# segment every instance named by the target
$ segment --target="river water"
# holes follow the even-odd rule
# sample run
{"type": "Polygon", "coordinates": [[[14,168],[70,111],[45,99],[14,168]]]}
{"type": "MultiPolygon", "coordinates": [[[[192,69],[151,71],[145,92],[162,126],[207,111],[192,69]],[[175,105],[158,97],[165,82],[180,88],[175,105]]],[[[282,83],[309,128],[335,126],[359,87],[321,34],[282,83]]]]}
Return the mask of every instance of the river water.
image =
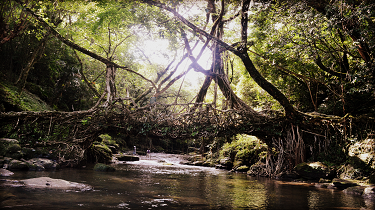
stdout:
{"type": "Polygon", "coordinates": [[[316,188],[310,185],[284,182],[265,178],[250,177],[244,174],[231,173],[227,171],[210,168],[182,165],[178,164],[178,158],[174,158],[170,156],[161,162],[161,158],[150,160],[144,159],[140,161],[117,164],[115,172],[98,172],[89,167],[82,169],[65,169],[54,171],[39,171],[17,172],[9,179],[22,179],[47,176],[53,178],[93,185],[93,190],[80,192],[45,189],[30,189],[23,187],[4,187],[0,189],[1,209],[104,209],[374,209],[375,205],[373,201],[357,196],[346,195],[340,191],[316,188]]]}

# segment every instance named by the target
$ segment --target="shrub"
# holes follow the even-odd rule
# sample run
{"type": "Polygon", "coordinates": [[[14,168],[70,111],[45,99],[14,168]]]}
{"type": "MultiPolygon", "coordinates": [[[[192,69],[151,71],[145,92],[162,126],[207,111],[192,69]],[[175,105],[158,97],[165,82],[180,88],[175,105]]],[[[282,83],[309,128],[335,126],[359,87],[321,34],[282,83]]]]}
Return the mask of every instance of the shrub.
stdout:
{"type": "Polygon", "coordinates": [[[220,152],[220,159],[227,157],[229,157],[237,166],[244,165],[250,166],[258,161],[264,154],[267,149],[267,145],[263,143],[257,138],[253,136],[245,135],[238,134],[234,140],[230,143],[225,143],[222,148],[220,152]]]}

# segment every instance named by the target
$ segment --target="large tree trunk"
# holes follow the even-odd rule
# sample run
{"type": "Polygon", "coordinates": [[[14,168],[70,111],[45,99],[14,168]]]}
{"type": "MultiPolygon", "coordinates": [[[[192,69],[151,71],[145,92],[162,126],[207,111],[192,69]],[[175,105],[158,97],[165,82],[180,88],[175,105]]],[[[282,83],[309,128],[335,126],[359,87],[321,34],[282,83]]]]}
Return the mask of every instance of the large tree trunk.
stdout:
{"type": "Polygon", "coordinates": [[[109,103],[109,104],[115,99],[116,95],[115,76],[116,78],[116,67],[112,65],[107,65],[106,70],[106,83],[107,99],[107,103],[109,103]]]}

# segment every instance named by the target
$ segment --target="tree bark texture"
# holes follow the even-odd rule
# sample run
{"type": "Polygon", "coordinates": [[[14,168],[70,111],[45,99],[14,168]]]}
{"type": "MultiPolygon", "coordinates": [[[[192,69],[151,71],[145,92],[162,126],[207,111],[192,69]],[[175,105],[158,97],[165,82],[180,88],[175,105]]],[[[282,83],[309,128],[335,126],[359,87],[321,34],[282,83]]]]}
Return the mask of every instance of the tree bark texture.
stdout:
{"type": "Polygon", "coordinates": [[[112,65],[107,65],[106,70],[106,86],[107,98],[107,102],[110,103],[116,98],[116,88],[115,84],[116,72],[116,67],[112,65]]]}

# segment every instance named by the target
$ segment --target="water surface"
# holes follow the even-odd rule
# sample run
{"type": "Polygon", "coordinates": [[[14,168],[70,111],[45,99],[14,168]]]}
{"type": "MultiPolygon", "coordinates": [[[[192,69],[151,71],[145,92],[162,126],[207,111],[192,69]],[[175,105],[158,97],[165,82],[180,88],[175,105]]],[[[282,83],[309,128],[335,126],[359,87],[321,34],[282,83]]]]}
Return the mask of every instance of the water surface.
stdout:
{"type": "Polygon", "coordinates": [[[81,192],[44,189],[30,189],[23,187],[12,188],[6,187],[0,188],[1,209],[130,209],[374,209],[374,201],[366,200],[359,196],[350,196],[338,191],[326,189],[318,189],[311,186],[294,184],[263,178],[250,177],[243,174],[230,173],[226,171],[210,168],[180,165],[174,161],[168,160],[162,163],[152,160],[143,160],[134,162],[116,165],[117,170],[113,172],[97,172],[88,167],[84,169],[66,169],[54,171],[28,172],[16,172],[10,179],[22,179],[46,176],[53,178],[88,184],[94,187],[94,190],[81,192]]]}

